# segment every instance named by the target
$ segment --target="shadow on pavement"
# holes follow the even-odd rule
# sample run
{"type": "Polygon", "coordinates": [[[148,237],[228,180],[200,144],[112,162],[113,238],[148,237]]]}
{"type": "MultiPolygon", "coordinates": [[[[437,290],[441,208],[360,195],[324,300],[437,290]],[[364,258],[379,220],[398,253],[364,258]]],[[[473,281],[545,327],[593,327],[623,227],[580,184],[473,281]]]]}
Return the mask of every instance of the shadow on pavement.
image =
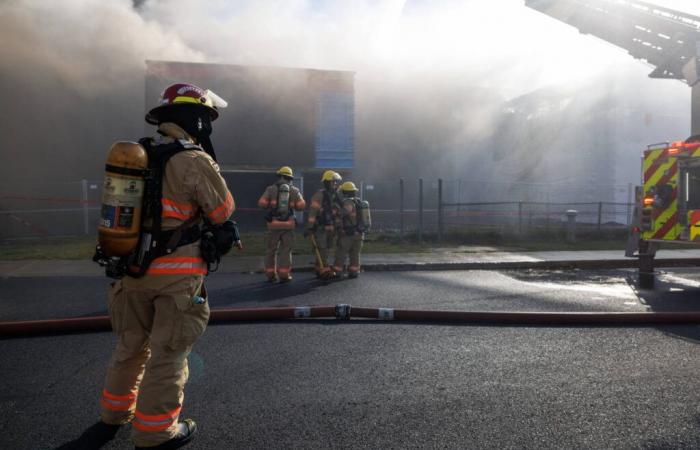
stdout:
{"type": "Polygon", "coordinates": [[[332,281],[323,281],[315,278],[307,279],[300,279],[296,277],[291,283],[270,283],[261,278],[255,281],[229,288],[208,288],[212,298],[211,302],[213,307],[221,307],[239,304],[239,303],[262,302],[269,302],[306,294],[317,288],[329,285],[332,281]]]}
{"type": "MultiPolygon", "coordinates": [[[[671,312],[700,311],[700,284],[693,280],[685,278],[681,275],[677,275],[666,272],[659,272],[656,277],[654,289],[638,289],[636,274],[627,274],[626,279],[630,287],[642,304],[648,306],[650,312],[671,312]]],[[[657,326],[660,331],[669,336],[686,340],[695,343],[700,343],[700,327],[696,325],[657,326]]]]}
{"type": "Polygon", "coordinates": [[[55,448],[54,450],[96,450],[100,449],[113,440],[122,427],[117,425],[108,425],[100,421],[99,421],[89,427],[76,439],[63,444],[60,446],[55,448]]]}

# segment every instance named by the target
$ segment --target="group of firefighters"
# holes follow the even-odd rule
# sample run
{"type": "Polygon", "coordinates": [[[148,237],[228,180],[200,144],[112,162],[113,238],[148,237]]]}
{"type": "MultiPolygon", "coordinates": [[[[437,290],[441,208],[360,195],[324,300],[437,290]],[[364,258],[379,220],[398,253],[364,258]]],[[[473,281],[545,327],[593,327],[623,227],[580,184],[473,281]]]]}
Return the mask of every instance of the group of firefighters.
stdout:
{"type": "MultiPolygon", "coordinates": [[[[318,277],[324,279],[341,278],[348,258],[347,273],[349,278],[356,278],[360,271],[360,254],[365,233],[370,229],[369,203],[358,198],[358,189],[352,181],[342,182],[342,176],[333,170],[326,170],[321,179],[323,186],[311,198],[304,234],[311,242],[316,258],[315,270],[318,277]],[[329,252],[335,244],[335,259],[331,266],[329,252]]],[[[291,273],[292,253],[295,237],[296,219],[293,211],[304,211],[306,204],[298,188],[292,185],[294,176],[291,167],[283,166],[277,172],[277,181],[266,189],[258,201],[258,206],[266,211],[267,227],[265,265],[265,273],[269,282],[289,282],[292,278],[291,273]]]]}
{"type": "MultiPolygon", "coordinates": [[[[131,424],[131,435],[137,449],[170,450],[186,445],[194,436],[198,426],[192,419],[180,419],[188,373],[187,356],[207,326],[210,310],[204,279],[212,265],[240,241],[235,224],[229,218],[235,210],[234,199],[220,173],[210,136],[213,122],[227,103],[212,92],[188,83],[178,83],[165,88],[157,105],[146,114],[146,121],[157,127],[158,137],[117,143],[111,148],[107,161],[99,228],[99,243],[93,260],[106,267],[107,276],[114,278],[107,298],[110,321],[118,340],[109,363],[100,400],[101,420],[86,430],[76,443],[78,448],[99,448],[114,437],[122,425],[131,424]]],[[[317,276],[327,278],[341,276],[348,256],[348,277],[357,277],[360,270],[360,253],[364,236],[370,225],[368,204],[357,197],[358,190],[352,182],[343,182],[339,173],[328,170],[322,176],[323,187],[311,197],[305,231],[314,248],[317,276]],[[329,249],[336,244],[335,262],[329,266],[329,249]]],[[[284,166],[277,171],[278,181],[266,189],[259,201],[259,206],[265,209],[268,228],[265,270],[269,280],[291,281],[291,255],[296,225],[294,211],[305,210],[306,203],[292,181],[294,176],[291,168],[284,166]]]]}

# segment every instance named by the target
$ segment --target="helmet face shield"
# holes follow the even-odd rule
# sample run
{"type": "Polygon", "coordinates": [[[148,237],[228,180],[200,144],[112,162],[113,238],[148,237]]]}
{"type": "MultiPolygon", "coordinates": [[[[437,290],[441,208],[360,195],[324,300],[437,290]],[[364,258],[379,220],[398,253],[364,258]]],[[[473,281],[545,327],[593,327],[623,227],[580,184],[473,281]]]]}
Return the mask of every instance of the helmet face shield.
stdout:
{"type": "Polygon", "coordinates": [[[205,94],[207,98],[211,99],[211,105],[213,108],[220,109],[226,108],[229,104],[214,92],[210,90],[206,90],[205,94]]]}

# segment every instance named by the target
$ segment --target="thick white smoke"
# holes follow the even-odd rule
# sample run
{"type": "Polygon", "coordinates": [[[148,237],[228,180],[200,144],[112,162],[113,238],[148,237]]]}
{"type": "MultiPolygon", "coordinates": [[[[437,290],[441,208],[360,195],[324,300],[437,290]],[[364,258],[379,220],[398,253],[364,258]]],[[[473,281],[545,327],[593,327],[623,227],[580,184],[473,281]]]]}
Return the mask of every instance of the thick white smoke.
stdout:
{"type": "MultiPolygon", "coordinates": [[[[645,79],[650,69],[618,49],[525,7],[523,0],[482,1],[478,0],[334,0],[243,0],[239,1],[147,0],[135,3],[127,0],[63,0],[57,3],[38,0],[7,0],[0,4],[0,76],[6,91],[0,107],[3,161],[12,161],[1,168],[4,179],[41,177],[56,170],[45,161],[58,156],[71,164],[59,174],[67,179],[96,178],[106,149],[113,140],[138,137],[143,131],[143,112],[155,99],[144,99],[144,60],[153,59],[352,70],[356,72],[357,114],[357,155],[359,168],[368,177],[386,175],[386,169],[402,166],[404,175],[460,176],[472,156],[482,161],[483,141],[497,132],[505,101],[548,86],[587,87],[589,95],[609,95],[609,89],[595,89],[595,84],[623,83],[644,94],[664,89],[664,102],[688,110],[687,90],[681,83],[645,79]]],[[[684,5],[690,13],[698,6],[688,0],[684,5]]]]}

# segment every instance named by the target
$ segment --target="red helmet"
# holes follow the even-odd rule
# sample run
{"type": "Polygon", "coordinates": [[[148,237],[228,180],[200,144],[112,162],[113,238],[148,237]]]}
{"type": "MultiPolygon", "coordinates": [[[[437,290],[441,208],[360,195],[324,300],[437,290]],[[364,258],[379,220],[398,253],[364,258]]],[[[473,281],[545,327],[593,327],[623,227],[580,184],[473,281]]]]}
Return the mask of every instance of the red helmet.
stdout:
{"type": "Polygon", "coordinates": [[[144,119],[149,123],[155,125],[159,123],[159,115],[164,109],[177,105],[198,105],[205,108],[209,111],[212,121],[219,117],[218,108],[225,108],[228,103],[210,90],[205,90],[195,85],[187,83],[178,83],[169,86],[161,94],[158,106],[150,110],[144,119]]]}

